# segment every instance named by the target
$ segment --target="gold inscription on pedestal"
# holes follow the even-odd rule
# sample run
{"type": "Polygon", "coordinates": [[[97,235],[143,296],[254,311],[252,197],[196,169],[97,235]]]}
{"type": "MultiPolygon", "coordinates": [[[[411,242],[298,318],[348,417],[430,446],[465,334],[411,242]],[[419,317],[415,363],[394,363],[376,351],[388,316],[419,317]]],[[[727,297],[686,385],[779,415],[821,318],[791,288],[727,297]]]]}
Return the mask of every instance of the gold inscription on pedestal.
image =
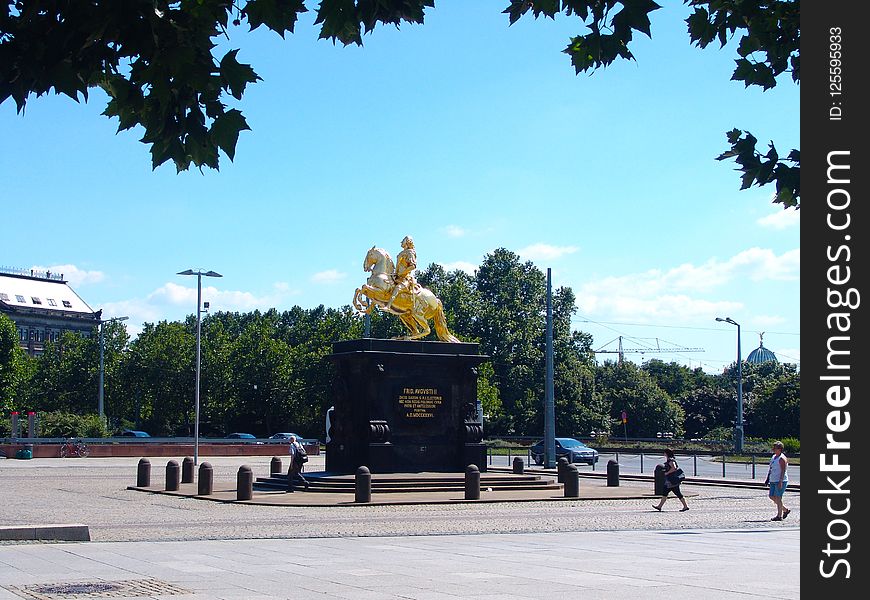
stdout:
{"type": "Polygon", "coordinates": [[[398,402],[403,409],[405,418],[433,418],[435,411],[443,404],[443,398],[439,393],[438,388],[403,388],[398,398],[398,402]]]}

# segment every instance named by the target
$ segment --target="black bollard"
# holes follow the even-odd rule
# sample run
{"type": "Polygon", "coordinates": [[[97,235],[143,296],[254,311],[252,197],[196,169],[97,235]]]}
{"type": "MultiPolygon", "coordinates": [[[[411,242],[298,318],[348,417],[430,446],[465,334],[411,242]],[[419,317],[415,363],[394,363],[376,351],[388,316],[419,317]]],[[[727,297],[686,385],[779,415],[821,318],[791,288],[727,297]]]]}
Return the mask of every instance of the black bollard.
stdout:
{"type": "Polygon", "coordinates": [[[563,456],[558,459],[556,467],[557,467],[557,483],[564,483],[565,469],[569,463],[567,458],[563,456]]]}
{"type": "Polygon", "coordinates": [[[188,456],[183,459],[181,469],[181,483],[193,483],[194,467],[194,463],[193,458],[188,456]]]}
{"type": "Polygon", "coordinates": [[[242,465],[239,469],[237,475],[237,500],[251,500],[253,493],[253,474],[251,468],[247,465],[242,465]]]}
{"type": "Polygon", "coordinates": [[[270,476],[279,475],[283,473],[282,462],[280,458],[276,456],[273,456],[270,463],[270,476]]]}
{"type": "Polygon", "coordinates": [[[616,460],[610,459],[607,464],[607,487],[619,487],[619,465],[616,460]]]}
{"type": "Polygon", "coordinates": [[[657,496],[664,496],[666,492],[665,481],[665,473],[666,467],[660,464],[656,466],[654,472],[654,494],[657,496]]]}
{"type": "Polygon", "coordinates": [[[520,457],[514,457],[513,462],[513,474],[524,474],[524,460],[520,457]]]}
{"type": "Polygon", "coordinates": [[[466,467],[465,474],[465,500],[480,500],[480,479],[481,477],[479,469],[476,465],[471,464],[466,467]]]}
{"type": "Polygon", "coordinates": [[[564,496],[575,498],[579,497],[579,472],[577,468],[574,464],[569,464],[565,467],[564,476],[564,496]]]}
{"type": "Polygon", "coordinates": [[[211,495],[213,492],[213,468],[211,464],[207,462],[200,463],[198,481],[198,495],[211,495]]]}
{"type": "Polygon", "coordinates": [[[166,476],[165,489],[168,491],[176,491],[179,489],[180,469],[178,462],[174,460],[170,460],[167,464],[166,469],[166,476]]]}
{"type": "Polygon", "coordinates": [[[360,466],[357,470],[355,476],[355,503],[367,503],[371,502],[371,487],[372,479],[370,471],[366,466],[360,466]]]}
{"type": "Polygon", "coordinates": [[[137,487],[150,487],[151,473],[151,464],[149,459],[145,458],[141,458],[138,464],[137,471],[137,487]]]}

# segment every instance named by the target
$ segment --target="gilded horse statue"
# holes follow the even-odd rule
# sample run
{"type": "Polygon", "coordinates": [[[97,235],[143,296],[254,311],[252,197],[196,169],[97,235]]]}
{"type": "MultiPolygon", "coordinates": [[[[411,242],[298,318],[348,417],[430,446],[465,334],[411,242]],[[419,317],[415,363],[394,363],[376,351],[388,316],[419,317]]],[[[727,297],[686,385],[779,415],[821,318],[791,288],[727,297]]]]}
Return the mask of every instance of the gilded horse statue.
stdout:
{"type": "Polygon", "coordinates": [[[408,289],[402,290],[392,299],[395,284],[395,265],[389,254],[383,249],[373,246],[367,253],[363,263],[363,270],[371,274],[364,285],[355,291],[353,305],[358,311],[369,314],[377,307],[382,311],[397,315],[409,333],[396,339],[414,340],[426,337],[431,331],[428,321],[433,319],[435,332],[439,340],[446,342],[461,342],[448,329],[442,303],[432,291],[414,282],[408,289]]]}

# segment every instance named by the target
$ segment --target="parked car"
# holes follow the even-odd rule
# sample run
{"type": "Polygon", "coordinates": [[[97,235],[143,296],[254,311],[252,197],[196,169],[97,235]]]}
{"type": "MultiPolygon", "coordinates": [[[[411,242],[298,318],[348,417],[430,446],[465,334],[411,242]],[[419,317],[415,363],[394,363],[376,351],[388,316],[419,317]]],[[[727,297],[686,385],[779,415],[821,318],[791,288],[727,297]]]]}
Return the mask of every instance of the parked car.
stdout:
{"type": "Polygon", "coordinates": [[[297,440],[301,442],[303,439],[301,435],[294,433],[282,432],[280,433],[276,433],[271,435],[269,439],[284,440],[288,439],[292,436],[295,436],[297,440]]]}
{"type": "Polygon", "coordinates": [[[234,440],[254,440],[258,438],[252,433],[228,433],[227,438],[234,440]]]}
{"type": "Polygon", "coordinates": [[[121,434],[122,437],[131,437],[144,438],[151,437],[149,433],[139,430],[124,430],[121,434]]]}
{"type": "MultiPolygon", "coordinates": [[[[555,444],[556,460],[564,456],[572,463],[585,463],[591,465],[598,463],[599,455],[598,451],[587,446],[583,443],[573,438],[555,438],[555,444]]],[[[544,441],[542,440],[531,447],[531,455],[536,464],[540,465],[544,464],[545,456],[545,450],[544,441]]]]}

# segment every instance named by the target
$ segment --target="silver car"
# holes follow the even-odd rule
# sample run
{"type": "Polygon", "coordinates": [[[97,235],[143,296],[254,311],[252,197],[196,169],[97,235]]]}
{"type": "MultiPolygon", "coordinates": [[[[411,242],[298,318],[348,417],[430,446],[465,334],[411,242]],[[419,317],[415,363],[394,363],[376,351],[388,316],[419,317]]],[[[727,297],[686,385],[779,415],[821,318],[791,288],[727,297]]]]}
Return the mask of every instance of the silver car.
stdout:
{"type": "MultiPolygon", "coordinates": [[[[583,443],[573,438],[555,438],[555,446],[556,460],[564,456],[568,459],[570,463],[585,463],[591,465],[595,465],[598,461],[599,455],[598,451],[587,446],[583,443]]],[[[531,456],[537,465],[543,465],[545,458],[545,450],[544,441],[542,440],[531,447],[531,456]]]]}

